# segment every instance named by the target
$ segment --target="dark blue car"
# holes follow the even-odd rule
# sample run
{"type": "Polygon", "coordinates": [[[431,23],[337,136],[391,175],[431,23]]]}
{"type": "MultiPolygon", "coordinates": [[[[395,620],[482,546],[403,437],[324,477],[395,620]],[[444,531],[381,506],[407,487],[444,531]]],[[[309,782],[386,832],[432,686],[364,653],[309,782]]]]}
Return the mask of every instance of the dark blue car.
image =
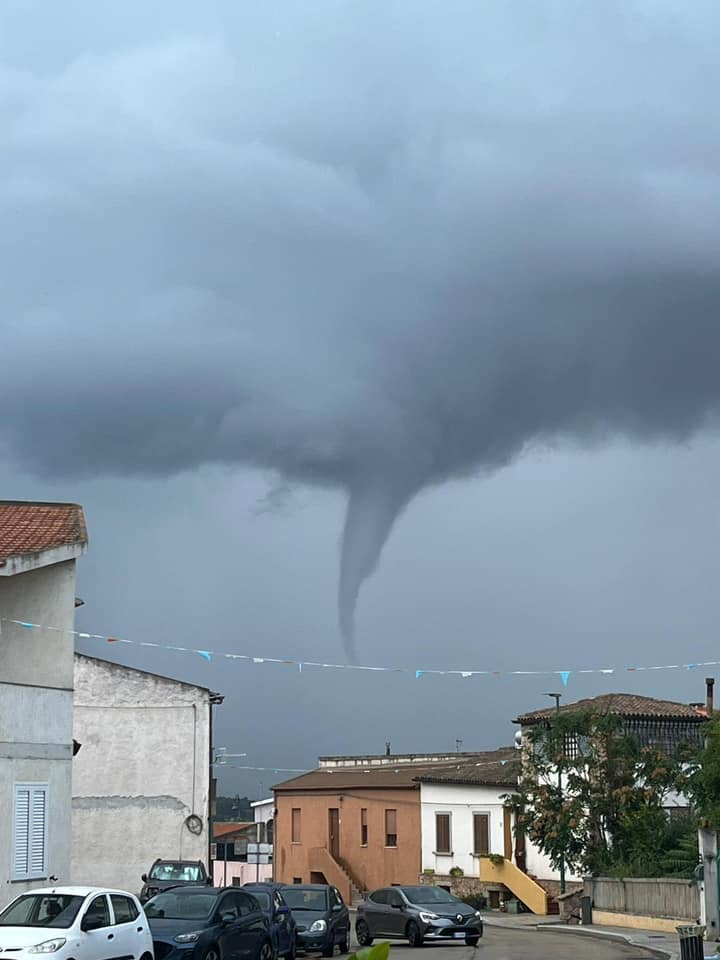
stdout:
{"type": "Polygon", "coordinates": [[[144,905],[152,936],[155,960],[274,960],[274,951],[269,920],[256,898],[246,891],[236,888],[210,888],[206,886],[186,887],[168,890],[157,895],[144,905]]]}
{"type": "Polygon", "coordinates": [[[287,960],[294,960],[296,952],[296,922],[282,895],[280,884],[255,882],[245,884],[243,888],[256,898],[269,919],[276,956],[283,957],[287,960]]]}

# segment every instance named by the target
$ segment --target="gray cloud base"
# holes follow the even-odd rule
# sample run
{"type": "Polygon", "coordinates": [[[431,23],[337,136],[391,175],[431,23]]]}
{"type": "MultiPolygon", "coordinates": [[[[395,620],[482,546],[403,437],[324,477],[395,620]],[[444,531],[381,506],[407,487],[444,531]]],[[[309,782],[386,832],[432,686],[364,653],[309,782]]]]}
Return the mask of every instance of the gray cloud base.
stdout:
{"type": "Polygon", "coordinates": [[[114,12],[122,46],[96,40],[77,51],[60,31],[50,68],[33,53],[27,17],[11,5],[1,80],[0,230],[3,303],[0,443],[7,457],[43,475],[170,474],[206,463],[237,463],[276,471],[287,480],[346,490],[349,498],[341,552],[340,616],[352,656],[353,615],[360,585],[373,572],[396,517],[420,489],[452,477],[496,469],[537,443],[601,443],[609,437],[679,440],[715,423],[720,396],[718,131],[712,119],[718,17],[711,5],[699,4],[678,22],[679,5],[609,4],[583,19],[544,4],[487,10],[459,1],[452,16],[434,4],[299,4],[279,17],[263,6],[248,15],[219,3],[205,23],[180,4],[168,26],[142,24],[136,7],[114,12]]]}

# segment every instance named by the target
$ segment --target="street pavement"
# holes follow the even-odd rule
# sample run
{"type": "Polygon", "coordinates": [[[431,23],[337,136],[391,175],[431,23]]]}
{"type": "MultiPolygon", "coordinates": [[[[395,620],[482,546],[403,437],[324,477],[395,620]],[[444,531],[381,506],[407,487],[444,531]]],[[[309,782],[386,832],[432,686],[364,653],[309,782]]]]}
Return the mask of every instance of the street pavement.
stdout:
{"type": "MultiPolygon", "coordinates": [[[[546,957],[555,960],[652,960],[653,953],[676,960],[680,953],[677,938],[660,936],[658,944],[649,939],[647,943],[627,942],[615,931],[597,932],[599,928],[570,927],[536,923],[538,918],[533,916],[534,924],[516,922],[521,918],[515,918],[510,922],[486,922],[484,935],[477,947],[468,947],[463,943],[425,943],[420,951],[401,940],[391,940],[390,960],[541,960],[546,957]]],[[[358,950],[353,918],[352,950],[358,950]]],[[[625,934],[636,933],[626,930],[625,934]]]]}
{"type": "MultiPolygon", "coordinates": [[[[468,947],[463,943],[427,943],[418,951],[402,941],[393,941],[391,945],[391,960],[541,960],[546,957],[550,960],[648,960],[652,956],[638,946],[605,938],[569,936],[559,929],[486,925],[484,935],[477,948],[468,947]]],[[[353,937],[353,950],[358,949],[353,937]]]]}

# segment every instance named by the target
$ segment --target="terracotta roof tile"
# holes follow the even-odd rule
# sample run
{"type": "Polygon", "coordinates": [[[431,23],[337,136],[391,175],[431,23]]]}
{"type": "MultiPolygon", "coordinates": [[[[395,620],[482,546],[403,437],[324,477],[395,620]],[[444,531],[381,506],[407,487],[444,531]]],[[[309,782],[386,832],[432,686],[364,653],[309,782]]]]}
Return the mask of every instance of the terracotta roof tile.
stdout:
{"type": "MultiPolygon", "coordinates": [[[[625,717],[650,718],[671,718],[694,719],[700,722],[705,718],[701,712],[692,705],[629,694],[619,693],[599,696],[561,705],[561,713],[588,710],[625,717]]],[[[514,722],[524,724],[532,724],[551,718],[555,711],[555,706],[520,715],[514,722]]]]}
{"type": "Polygon", "coordinates": [[[361,767],[349,766],[321,767],[277,785],[273,789],[279,792],[333,791],[365,788],[372,789],[418,789],[420,782],[434,782],[492,784],[511,784],[517,782],[517,773],[506,760],[517,758],[513,748],[502,748],[498,751],[460,754],[457,760],[450,761],[445,759],[428,762],[386,764],[361,767]]]}
{"type": "Polygon", "coordinates": [[[56,503],[38,503],[19,501],[0,501],[0,561],[16,556],[40,553],[46,550],[67,545],[86,544],[88,539],[82,507],[76,504],[56,503]]]}

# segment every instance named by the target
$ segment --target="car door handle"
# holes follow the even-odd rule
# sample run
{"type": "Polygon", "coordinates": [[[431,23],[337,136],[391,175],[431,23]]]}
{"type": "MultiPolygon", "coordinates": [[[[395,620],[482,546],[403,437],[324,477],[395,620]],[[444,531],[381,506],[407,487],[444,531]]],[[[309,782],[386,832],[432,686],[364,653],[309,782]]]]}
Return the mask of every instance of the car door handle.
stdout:
{"type": "Polygon", "coordinates": [[[144,930],[144,928],[142,927],[138,927],[137,930],[138,933],[142,933],[144,930]]]}
{"type": "Polygon", "coordinates": [[[113,933],[109,933],[107,937],[108,940],[112,940],[114,938],[114,934],[113,933]]]}

